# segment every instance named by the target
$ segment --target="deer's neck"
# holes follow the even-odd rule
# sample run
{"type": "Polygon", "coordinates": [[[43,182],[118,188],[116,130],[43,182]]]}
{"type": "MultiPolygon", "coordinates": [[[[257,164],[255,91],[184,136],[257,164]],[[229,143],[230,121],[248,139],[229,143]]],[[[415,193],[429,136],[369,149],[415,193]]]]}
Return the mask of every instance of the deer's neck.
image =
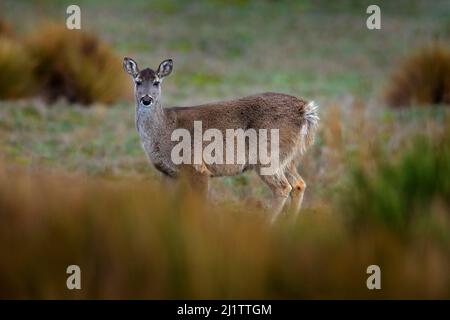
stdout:
{"type": "Polygon", "coordinates": [[[158,103],[148,108],[137,105],[136,108],[136,115],[135,119],[136,123],[136,128],[142,139],[147,139],[152,138],[152,134],[157,132],[164,128],[167,121],[167,116],[165,111],[161,104],[158,103]]]}
{"type": "Polygon", "coordinates": [[[158,104],[149,108],[136,107],[136,127],[141,139],[142,145],[149,159],[157,169],[165,174],[173,177],[177,175],[177,169],[173,165],[170,158],[171,146],[171,133],[174,126],[174,122],[170,121],[168,112],[158,103],[158,104]]]}

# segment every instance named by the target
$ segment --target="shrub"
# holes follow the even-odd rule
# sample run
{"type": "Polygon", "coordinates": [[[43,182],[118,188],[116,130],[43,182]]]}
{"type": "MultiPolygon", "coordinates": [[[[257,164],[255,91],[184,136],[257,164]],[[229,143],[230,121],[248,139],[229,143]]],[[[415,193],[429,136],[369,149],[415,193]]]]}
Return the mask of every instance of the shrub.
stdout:
{"type": "Polygon", "coordinates": [[[397,107],[409,106],[415,104],[429,105],[434,104],[450,104],[450,49],[439,43],[435,43],[420,50],[407,59],[393,75],[386,93],[386,101],[390,106],[397,107]]]}
{"type": "Polygon", "coordinates": [[[127,80],[123,72],[121,59],[115,55],[109,46],[102,42],[93,34],[77,30],[70,30],[52,24],[42,26],[26,40],[26,47],[36,64],[34,74],[39,81],[39,90],[42,96],[51,102],[60,97],[64,97],[70,102],[76,102],[84,104],[90,104],[94,102],[110,103],[124,97],[127,80]]]}
{"type": "Polygon", "coordinates": [[[7,99],[25,97],[33,92],[32,69],[32,63],[29,56],[24,49],[22,45],[15,40],[0,36],[0,99],[7,99]]]}

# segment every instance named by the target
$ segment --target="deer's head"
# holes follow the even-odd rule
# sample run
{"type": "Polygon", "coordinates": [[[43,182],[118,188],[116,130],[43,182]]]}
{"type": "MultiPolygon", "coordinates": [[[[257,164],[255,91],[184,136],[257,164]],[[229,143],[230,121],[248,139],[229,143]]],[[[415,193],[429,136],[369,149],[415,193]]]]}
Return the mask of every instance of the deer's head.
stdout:
{"type": "Polygon", "coordinates": [[[125,57],[123,63],[124,69],[133,79],[135,90],[135,97],[137,105],[141,107],[146,107],[148,108],[154,105],[159,101],[161,94],[161,84],[163,79],[170,74],[173,68],[173,63],[172,59],[167,59],[161,62],[156,72],[152,69],[146,68],[140,71],[137,64],[132,58],[125,57]]]}

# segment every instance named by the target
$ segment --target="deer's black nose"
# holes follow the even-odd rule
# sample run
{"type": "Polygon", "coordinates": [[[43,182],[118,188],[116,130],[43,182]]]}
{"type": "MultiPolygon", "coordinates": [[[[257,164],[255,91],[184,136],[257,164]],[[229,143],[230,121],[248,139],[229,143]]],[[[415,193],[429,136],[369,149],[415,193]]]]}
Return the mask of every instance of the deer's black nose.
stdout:
{"type": "Polygon", "coordinates": [[[148,105],[152,104],[153,100],[153,98],[147,95],[146,95],[142,97],[141,100],[142,104],[146,105],[144,106],[150,106],[148,105]]]}

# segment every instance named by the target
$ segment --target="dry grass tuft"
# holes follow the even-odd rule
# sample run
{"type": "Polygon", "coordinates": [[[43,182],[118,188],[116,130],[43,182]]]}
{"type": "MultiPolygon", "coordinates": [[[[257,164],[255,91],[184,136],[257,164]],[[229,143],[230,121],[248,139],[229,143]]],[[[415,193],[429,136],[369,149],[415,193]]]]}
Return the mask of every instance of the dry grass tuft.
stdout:
{"type": "Polygon", "coordinates": [[[36,77],[39,81],[40,86],[39,91],[50,103],[61,97],[65,97],[68,101],[87,105],[95,102],[104,103],[111,103],[125,97],[126,79],[122,69],[121,59],[114,53],[110,47],[101,41],[93,34],[77,30],[68,30],[60,25],[48,24],[41,27],[26,40],[26,47],[36,64],[34,71],[36,77]]]}
{"type": "Polygon", "coordinates": [[[386,93],[386,100],[389,105],[395,107],[401,107],[419,104],[420,105],[450,104],[450,48],[440,43],[435,43],[420,50],[407,59],[393,75],[386,93]]]}

